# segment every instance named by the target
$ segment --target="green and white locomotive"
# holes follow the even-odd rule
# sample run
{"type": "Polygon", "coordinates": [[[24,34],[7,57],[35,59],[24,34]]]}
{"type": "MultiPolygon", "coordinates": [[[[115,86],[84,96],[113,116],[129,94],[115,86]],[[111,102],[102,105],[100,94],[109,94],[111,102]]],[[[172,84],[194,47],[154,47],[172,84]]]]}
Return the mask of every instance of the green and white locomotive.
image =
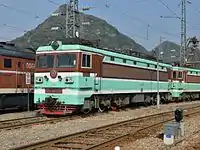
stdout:
{"type": "Polygon", "coordinates": [[[120,107],[134,103],[143,102],[146,104],[155,104],[157,100],[157,71],[159,68],[159,90],[161,102],[168,102],[174,99],[183,100],[199,98],[200,90],[200,70],[174,66],[169,64],[159,63],[159,65],[154,61],[142,58],[131,56],[116,52],[97,48],[95,46],[87,45],[79,42],[65,43],[58,41],[46,46],[41,46],[37,49],[36,56],[34,92],[34,101],[41,113],[48,115],[62,115],[79,111],[86,113],[90,112],[93,109],[97,109],[102,112],[106,109],[120,107]]]}

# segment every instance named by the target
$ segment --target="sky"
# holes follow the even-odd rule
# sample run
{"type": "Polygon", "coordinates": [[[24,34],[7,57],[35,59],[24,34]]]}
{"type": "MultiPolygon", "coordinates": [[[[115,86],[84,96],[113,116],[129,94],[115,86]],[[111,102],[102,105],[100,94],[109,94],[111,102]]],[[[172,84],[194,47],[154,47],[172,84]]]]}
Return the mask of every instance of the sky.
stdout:
{"type": "MultiPolygon", "coordinates": [[[[90,6],[94,8],[86,12],[87,13],[101,18],[105,20],[109,23],[116,27],[120,32],[130,37],[140,44],[144,46],[148,50],[150,50],[160,43],[160,35],[162,38],[162,40],[168,40],[180,44],[180,19],[175,18],[175,16],[180,16],[181,12],[181,9],[179,5],[181,0],[79,0],[79,8],[90,6]],[[159,16],[169,16],[173,18],[162,18],[159,16]],[[110,6],[105,8],[105,5],[110,6]]],[[[3,41],[10,40],[23,35],[27,31],[35,28],[41,23],[49,16],[61,5],[65,3],[70,0],[0,0],[0,40],[3,41]]],[[[197,7],[200,6],[200,0],[189,0],[193,3],[187,5],[187,37],[196,36],[200,35],[200,15],[200,8],[197,7]]]]}

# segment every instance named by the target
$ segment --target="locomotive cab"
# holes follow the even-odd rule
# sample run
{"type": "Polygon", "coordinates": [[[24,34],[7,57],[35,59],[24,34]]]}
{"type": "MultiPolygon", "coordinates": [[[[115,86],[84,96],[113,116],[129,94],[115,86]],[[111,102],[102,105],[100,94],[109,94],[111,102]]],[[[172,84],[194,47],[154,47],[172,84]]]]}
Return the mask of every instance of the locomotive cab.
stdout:
{"type": "Polygon", "coordinates": [[[99,77],[101,73],[101,61],[102,57],[100,56],[85,50],[82,50],[79,45],[63,45],[59,44],[59,46],[47,46],[39,47],[36,53],[36,58],[35,81],[35,93],[34,100],[38,107],[42,112],[44,114],[55,114],[60,115],[73,112],[80,108],[84,105],[85,101],[85,97],[91,98],[92,92],[100,90],[100,79],[99,77]]]}

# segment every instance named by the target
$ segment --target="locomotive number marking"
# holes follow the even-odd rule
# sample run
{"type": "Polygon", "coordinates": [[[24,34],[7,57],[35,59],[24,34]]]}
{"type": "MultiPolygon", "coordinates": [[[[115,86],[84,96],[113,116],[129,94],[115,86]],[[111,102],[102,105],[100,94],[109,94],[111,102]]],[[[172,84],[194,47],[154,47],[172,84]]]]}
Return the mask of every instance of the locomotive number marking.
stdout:
{"type": "Polygon", "coordinates": [[[28,71],[28,73],[26,73],[26,84],[28,84],[26,85],[31,84],[31,75],[28,71]]]}
{"type": "Polygon", "coordinates": [[[35,67],[34,63],[26,63],[26,68],[33,69],[31,68],[35,68],[35,67]]]}

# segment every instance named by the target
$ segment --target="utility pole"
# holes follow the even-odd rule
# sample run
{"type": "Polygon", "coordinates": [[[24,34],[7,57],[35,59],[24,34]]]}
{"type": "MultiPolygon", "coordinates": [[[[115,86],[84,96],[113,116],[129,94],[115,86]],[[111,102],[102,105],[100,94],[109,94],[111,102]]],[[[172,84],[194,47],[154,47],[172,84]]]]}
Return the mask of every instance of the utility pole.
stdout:
{"type": "Polygon", "coordinates": [[[187,42],[187,38],[186,40],[187,36],[186,29],[187,28],[186,23],[187,23],[186,18],[186,3],[191,4],[192,2],[188,0],[181,0],[181,17],[177,16],[159,16],[162,18],[177,18],[181,20],[181,40],[180,55],[180,61],[179,59],[180,66],[182,66],[186,63],[185,58],[186,58],[187,42]]]}
{"type": "Polygon", "coordinates": [[[80,31],[80,16],[78,6],[78,0],[70,0],[70,2],[68,3],[66,3],[66,38],[72,38],[79,37],[80,31]]]}
{"type": "MultiPolygon", "coordinates": [[[[83,7],[83,8],[79,10],[78,4],[79,2],[79,0],[69,0],[69,2],[66,2],[66,8],[65,13],[61,12],[52,14],[52,16],[56,16],[54,17],[65,15],[65,21],[66,19],[65,26],[65,30],[66,28],[65,34],[65,38],[79,38],[84,35],[83,32],[84,32],[83,27],[85,25],[90,25],[90,22],[84,22],[84,11],[90,11],[88,10],[95,8],[93,7],[83,7]]],[[[59,30],[63,28],[58,27],[53,27],[50,29],[54,31],[59,30]]]]}
{"type": "MultiPolygon", "coordinates": [[[[160,55],[164,53],[162,51],[161,53],[160,47],[158,48],[157,57],[157,107],[159,110],[160,106],[160,100],[159,87],[160,78],[158,77],[160,77],[159,72],[159,63],[160,55]]],[[[164,37],[160,36],[159,46],[160,44],[162,43],[162,39],[164,39],[164,37]]]]}
{"type": "Polygon", "coordinates": [[[186,46],[187,46],[186,43],[186,0],[181,0],[181,40],[180,55],[180,66],[183,66],[185,64],[185,60],[186,46]]]}

